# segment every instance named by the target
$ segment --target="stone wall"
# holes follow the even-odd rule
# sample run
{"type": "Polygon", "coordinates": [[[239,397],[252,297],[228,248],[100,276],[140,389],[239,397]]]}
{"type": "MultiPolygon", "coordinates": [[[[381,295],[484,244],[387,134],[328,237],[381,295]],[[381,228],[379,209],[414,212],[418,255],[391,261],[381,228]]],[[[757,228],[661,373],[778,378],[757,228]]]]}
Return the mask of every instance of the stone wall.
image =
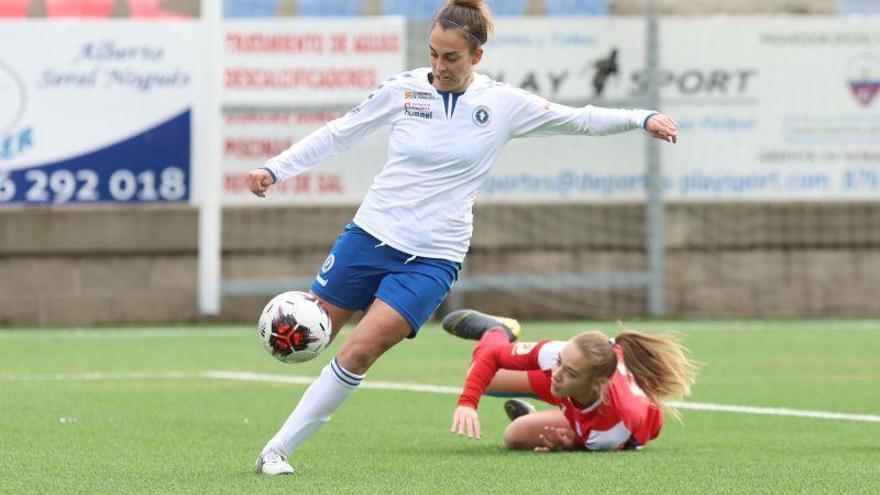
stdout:
{"type": "MultiPolygon", "coordinates": [[[[880,308],[880,204],[808,204],[670,205],[667,209],[666,303],[669,315],[683,317],[778,317],[879,316],[880,308]]],[[[138,209],[0,210],[0,325],[75,325],[184,322],[197,321],[197,210],[186,207],[138,209]]],[[[465,271],[470,274],[519,273],[562,274],[644,270],[645,266],[643,213],[641,206],[562,206],[477,207],[475,234],[465,271]]],[[[223,269],[226,280],[309,279],[320,265],[340,229],[352,216],[353,208],[268,208],[260,209],[227,209],[224,216],[223,269]]],[[[586,290],[567,289],[556,291],[517,291],[469,292],[458,296],[461,303],[521,317],[586,317],[631,319],[646,314],[647,302],[643,289],[586,290]]],[[[220,320],[252,322],[268,296],[226,296],[220,320]]]]}

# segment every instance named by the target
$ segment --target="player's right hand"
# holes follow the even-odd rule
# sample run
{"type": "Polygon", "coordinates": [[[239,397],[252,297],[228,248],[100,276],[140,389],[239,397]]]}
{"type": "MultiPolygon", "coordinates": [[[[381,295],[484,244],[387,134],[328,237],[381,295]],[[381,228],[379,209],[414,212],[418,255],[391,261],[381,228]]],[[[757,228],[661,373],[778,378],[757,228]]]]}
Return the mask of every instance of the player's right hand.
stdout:
{"type": "Polygon", "coordinates": [[[258,168],[249,172],[247,178],[250,191],[258,197],[265,197],[268,189],[274,182],[272,175],[266,170],[262,168],[258,168]]]}
{"type": "Polygon", "coordinates": [[[450,431],[454,433],[458,432],[459,435],[464,435],[466,431],[469,438],[481,439],[481,432],[478,415],[477,411],[473,408],[468,406],[458,406],[454,412],[452,426],[450,431]]]}
{"type": "Polygon", "coordinates": [[[534,450],[538,452],[550,452],[564,450],[573,450],[575,445],[574,432],[567,428],[562,428],[551,426],[543,426],[543,433],[539,435],[539,440],[543,445],[536,446],[534,450]]]}

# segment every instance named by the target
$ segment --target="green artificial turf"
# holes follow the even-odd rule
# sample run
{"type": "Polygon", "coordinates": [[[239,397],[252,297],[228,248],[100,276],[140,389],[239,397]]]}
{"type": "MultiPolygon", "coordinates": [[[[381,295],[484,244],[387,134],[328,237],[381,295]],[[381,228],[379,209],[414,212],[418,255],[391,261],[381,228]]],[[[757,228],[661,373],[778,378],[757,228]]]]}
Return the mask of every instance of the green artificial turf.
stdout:
{"type": "MultiPolygon", "coordinates": [[[[254,475],[251,465],[263,444],[276,431],[306,387],[302,385],[206,378],[198,373],[211,370],[314,376],[333,354],[338,343],[313,362],[300,365],[278,364],[264,353],[251,327],[205,327],[96,329],[0,329],[0,493],[94,494],[99,493],[232,493],[236,494],[369,493],[515,494],[620,493],[880,493],[880,423],[692,410],[682,410],[684,425],[668,418],[661,436],[641,452],[587,454],[510,452],[503,448],[502,433],[507,421],[498,398],[485,398],[480,406],[483,440],[466,440],[448,432],[455,394],[366,389],[358,391],[328,425],[298,450],[291,460],[298,472],[292,476],[270,478],[254,475]],[[156,373],[181,372],[179,379],[156,373]]],[[[694,358],[704,363],[691,402],[880,415],[880,321],[690,322],[638,322],[626,325],[643,331],[678,330],[685,333],[694,358]]],[[[461,386],[473,343],[457,340],[429,324],[416,340],[404,342],[381,359],[366,380],[461,386]]],[[[613,336],[617,324],[581,322],[525,323],[525,340],[564,339],[583,329],[598,328],[613,336]]]]}

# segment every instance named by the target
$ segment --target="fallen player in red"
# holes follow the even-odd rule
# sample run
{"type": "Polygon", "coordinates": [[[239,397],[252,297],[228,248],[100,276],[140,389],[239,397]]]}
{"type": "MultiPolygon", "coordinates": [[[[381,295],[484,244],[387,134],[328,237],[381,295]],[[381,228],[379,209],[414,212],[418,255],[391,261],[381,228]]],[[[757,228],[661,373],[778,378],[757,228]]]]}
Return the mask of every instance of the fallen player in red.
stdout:
{"type": "Polygon", "coordinates": [[[685,351],[674,334],[647,334],[625,330],[612,339],[597,331],[584,332],[567,341],[515,342],[521,331],[517,320],[490,316],[473,310],[461,310],[448,314],[443,321],[443,329],[459,337],[479,341],[452,421],[452,431],[473,438],[481,438],[477,407],[482,394],[533,396],[559,408],[537,412],[525,401],[510,400],[504,406],[512,421],[505,431],[504,439],[507,448],[543,451],[566,450],[604,451],[609,450],[639,449],[658,436],[663,425],[663,409],[678,414],[662,402],[687,396],[695,376],[696,366],[685,356],[685,351]]]}

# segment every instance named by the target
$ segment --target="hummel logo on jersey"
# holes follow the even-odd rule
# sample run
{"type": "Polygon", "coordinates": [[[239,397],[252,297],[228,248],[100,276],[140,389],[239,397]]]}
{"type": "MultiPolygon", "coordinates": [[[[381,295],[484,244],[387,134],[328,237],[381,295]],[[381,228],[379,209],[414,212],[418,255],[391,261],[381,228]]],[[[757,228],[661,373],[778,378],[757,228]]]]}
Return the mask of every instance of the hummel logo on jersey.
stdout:
{"type": "Polygon", "coordinates": [[[427,119],[432,119],[433,113],[429,104],[423,103],[404,103],[404,112],[405,116],[409,116],[422,118],[427,119]]]}
{"type": "Polygon", "coordinates": [[[316,276],[316,281],[322,286],[326,286],[329,280],[321,275],[326,274],[333,266],[335,262],[335,255],[331,253],[326,259],[321,268],[320,272],[316,276]]]}
{"type": "Polygon", "coordinates": [[[473,120],[476,125],[480,127],[484,127],[488,125],[491,117],[490,111],[488,107],[484,105],[481,105],[476,107],[473,113],[473,120]]]}

